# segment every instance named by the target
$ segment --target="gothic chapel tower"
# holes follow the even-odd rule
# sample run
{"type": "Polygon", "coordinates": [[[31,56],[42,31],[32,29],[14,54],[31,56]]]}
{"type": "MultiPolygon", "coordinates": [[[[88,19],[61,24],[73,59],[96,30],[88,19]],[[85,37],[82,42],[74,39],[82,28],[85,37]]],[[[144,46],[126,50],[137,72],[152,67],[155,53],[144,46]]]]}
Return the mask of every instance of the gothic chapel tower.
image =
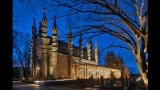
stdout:
{"type": "Polygon", "coordinates": [[[44,10],[43,13],[43,15],[41,23],[41,29],[40,27],[42,34],[41,32],[42,39],[41,37],[42,43],[42,77],[46,78],[47,76],[47,21],[46,14],[46,10],[44,10]]]}
{"type": "Polygon", "coordinates": [[[68,60],[68,75],[71,79],[72,75],[72,36],[71,27],[70,25],[68,36],[68,53],[69,51],[68,60]]]}
{"type": "Polygon", "coordinates": [[[52,30],[52,48],[51,53],[52,57],[51,55],[50,66],[49,70],[50,68],[50,75],[56,78],[57,78],[57,64],[58,50],[58,34],[57,36],[58,31],[56,21],[56,17],[54,17],[54,22],[52,30]]]}
{"type": "Polygon", "coordinates": [[[35,23],[35,17],[33,20],[32,33],[31,47],[30,56],[30,62],[31,60],[30,65],[30,73],[31,77],[34,77],[35,75],[35,67],[36,69],[35,65],[35,61],[33,60],[37,59],[35,57],[35,50],[36,44],[35,46],[36,37],[36,33],[37,31],[35,23]]]}
{"type": "Polygon", "coordinates": [[[95,42],[94,55],[95,53],[95,60],[98,66],[98,49],[97,42],[95,42]]]}
{"type": "Polygon", "coordinates": [[[92,49],[92,41],[90,37],[88,40],[87,50],[88,60],[91,61],[92,49]]]}
{"type": "Polygon", "coordinates": [[[80,60],[84,59],[83,58],[83,43],[82,36],[82,32],[80,32],[79,44],[80,52],[80,60]]]}

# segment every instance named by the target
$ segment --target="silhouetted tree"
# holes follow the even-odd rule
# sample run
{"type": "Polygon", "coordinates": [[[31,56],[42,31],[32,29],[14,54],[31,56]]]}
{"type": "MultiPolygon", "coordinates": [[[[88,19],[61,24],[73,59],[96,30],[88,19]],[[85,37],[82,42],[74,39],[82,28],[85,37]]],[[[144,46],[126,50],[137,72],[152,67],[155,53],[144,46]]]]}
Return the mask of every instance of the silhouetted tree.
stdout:
{"type": "Polygon", "coordinates": [[[14,61],[15,59],[19,61],[20,62],[20,66],[22,67],[23,72],[23,76],[25,77],[27,76],[29,72],[29,68],[30,60],[29,61],[30,57],[30,40],[28,34],[22,33],[24,32],[19,32],[15,30],[13,30],[13,57],[14,61]]]}
{"type": "MultiPolygon", "coordinates": [[[[138,68],[145,84],[148,85],[147,68],[147,57],[145,60],[145,56],[148,52],[147,46],[148,42],[148,9],[147,0],[79,0],[81,1],[73,0],[68,1],[62,0],[55,0],[58,5],[66,7],[72,10],[72,14],[75,13],[81,13],[85,14],[81,16],[87,15],[83,18],[87,21],[92,23],[84,23],[86,24],[80,26],[80,31],[76,31],[75,35],[80,33],[78,32],[89,33],[93,33],[93,32],[101,34],[102,33],[107,33],[121,40],[129,46],[129,48],[127,47],[122,46],[118,45],[116,47],[124,48],[131,51],[135,57],[138,68]]],[[[115,47],[114,45],[111,47],[115,47]]]]}

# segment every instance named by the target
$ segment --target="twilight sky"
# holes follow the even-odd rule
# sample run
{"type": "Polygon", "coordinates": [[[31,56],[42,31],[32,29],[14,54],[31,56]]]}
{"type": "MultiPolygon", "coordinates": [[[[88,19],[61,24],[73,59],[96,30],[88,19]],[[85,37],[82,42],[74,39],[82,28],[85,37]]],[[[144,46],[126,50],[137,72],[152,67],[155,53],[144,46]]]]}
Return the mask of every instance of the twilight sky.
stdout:
{"type": "MultiPolygon", "coordinates": [[[[39,7],[36,7],[36,9],[34,9],[34,11],[28,6],[27,8],[23,3],[19,2],[22,0],[13,0],[13,29],[17,30],[24,33],[29,33],[31,37],[31,29],[33,22],[33,18],[37,19],[36,20],[36,24],[38,31],[39,23],[41,21],[43,13],[43,8],[39,7]]],[[[102,62],[104,62],[105,56],[108,51],[113,51],[116,55],[120,55],[123,59],[124,60],[126,65],[128,66],[131,71],[133,71],[137,72],[138,70],[135,62],[135,58],[132,54],[131,52],[124,50],[126,49],[115,48],[111,48],[103,49],[106,47],[112,44],[121,45],[125,46],[125,44],[121,41],[118,39],[114,38],[114,37],[107,34],[102,34],[104,35],[101,35],[92,39],[93,44],[93,48],[94,46],[95,41],[97,41],[98,47],[101,52],[101,58],[100,56],[101,64],[105,64],[102,62]]],[[[51,12],[47,11],[46,14],[47,14],[48,24],[47,32],[50,37],[52,34],[53,18],[54,16],[58,16],[57,17],[58,35],[59,39],[67,42],[67,38],[65,38],[68,32],[69,26],[69,21],[71,21],[72,29],[73,32],[77,30],[74,28],[74,24],[78,24],[83,23],[79,17],[75,16],[71,18],[72,17],[60,17],[61,15],[60,11],[61,12],[65,10],[66,9],[60,10],[62,9],[56,9],[56,8],[51,12]],[[77,22],[73,24],[72,21],[73,20],[77,20],[77,22]]],[[[78,45],[78,41],[79,37],[73,39],[73,43],[74,45],[78,45]]],[[[87,39],[84,39],[83,43],[86,48],[87,44],[87,39]]],[[[84,38],[89,35],[84,35],[83,38],[84,38]]]]}

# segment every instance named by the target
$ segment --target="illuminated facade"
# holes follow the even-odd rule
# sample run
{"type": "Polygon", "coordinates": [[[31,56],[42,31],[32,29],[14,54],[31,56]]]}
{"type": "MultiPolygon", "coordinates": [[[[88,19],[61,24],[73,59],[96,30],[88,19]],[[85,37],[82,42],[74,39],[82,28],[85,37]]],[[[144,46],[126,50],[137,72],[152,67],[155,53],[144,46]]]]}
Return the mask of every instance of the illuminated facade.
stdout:
{"type": "Polygon", "coordinates": [[[104,78],[108,78],[110,75],[111,70],[115,75],[118,79],[120,76],[120,70],[116,69],[108,68],[100,66],[98,66],[98,47],[96,43],[95,44],[94,50],[92,50],[92,40],[90,39],[89,38],[87,48],[82,46],[83,41],[82,40],[82,34],[80,35],[79,42],[79,46],[76,46],[72,45],[72,34],[71,30],[69,30],[68,37],[68,43],[58,40],[58,30],[56,22],[56,18],[54,18],[54,22],[52,30],[52,36],[47,36],[47,20],[46,13],[44,10],[42,19],[40,23],[39,29],[38,33],[37,31],[35,23],[35,19],[34,18],[32,29],[31,51],[31,65],[30,63],[31,71],[31,77],[35,78],[36,77],[43,78],[45,79],[53,77],[57,79],[60,78],[78,78],[76,77],[83,78],[89,78],[90,76],[94,76],[92,77],[97,78],[101,76],[104,76],[104,78]]]}

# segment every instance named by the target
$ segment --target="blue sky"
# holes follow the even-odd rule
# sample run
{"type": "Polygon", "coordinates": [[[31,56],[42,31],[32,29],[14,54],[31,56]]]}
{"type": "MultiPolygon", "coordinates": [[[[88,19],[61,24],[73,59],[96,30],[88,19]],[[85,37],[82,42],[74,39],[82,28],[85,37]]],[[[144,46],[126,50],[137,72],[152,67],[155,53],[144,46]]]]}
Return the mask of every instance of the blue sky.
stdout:
{"type": "MultiPolygon", "coordinates": [[[[39,24],[40,20],[41,21],[43,13],[43,9],[39,7],[38,6],[34,12],[26,7],[26,6],[21,3],[17,0],[13,0],[13,29],[26,33],[29,33],[31,36],[31,29],[33,22],[33,18],[37,19],[36,20],[36,25],[38,30],[39,24]]],[[[102,62],[103,64],[103,61],[107,52],[109,51],[113,51],[116,55],[120,55],[124,60],[126,65],[133,68],[137,72],[138,70],[135,62],[135,58],[132,54],[132,53],[127,51],[124,49],[116,48],[104,49],[105,47],[110,45],[113,44],[119,45],[126,46],[123,42],[115,38],[114,37],[107,34],[105,34],[100,36],[99,36],[95,38],[94,37],[92,41],[94,45],[94,42],[97,41],[99,50],[101,51],[101,55],[102,55],[100,59],[102,62]]],[[[74,29],[74,24],[79,23],[83,23],[80,21],[80,17],[79,20],[76,16],[72,18],[74,19],[67,17],[58,17],[57,20],[58,32],[59,39],[67,41],[67,39],[62,36],[65,36],[68,32],[69,22],[67,21],[71,20],[75,20],[78,19],[77,22],[72,25],[72,31],[74,31],[77,29],[74,29]]],[[[58,16],[60,12],[59,10],[61,9],[56,10],[55,8],[55,11],[51,12],[47,12],[48,21],[48,25],[47,32],[49,36],[53,35],[51,33],[52,31],[53,21],[52,17],[57,16],[58,16]]],[[[78,41],[79,37],[75,38],[74,37],[73,43],[74,45],[78,45],[78,41]]],[[[85,39],[83,42],[84,46],[86,46],[87,42],[85,39]]],[[[82,37],[86,37],[86,35],[82,37]]]]}

